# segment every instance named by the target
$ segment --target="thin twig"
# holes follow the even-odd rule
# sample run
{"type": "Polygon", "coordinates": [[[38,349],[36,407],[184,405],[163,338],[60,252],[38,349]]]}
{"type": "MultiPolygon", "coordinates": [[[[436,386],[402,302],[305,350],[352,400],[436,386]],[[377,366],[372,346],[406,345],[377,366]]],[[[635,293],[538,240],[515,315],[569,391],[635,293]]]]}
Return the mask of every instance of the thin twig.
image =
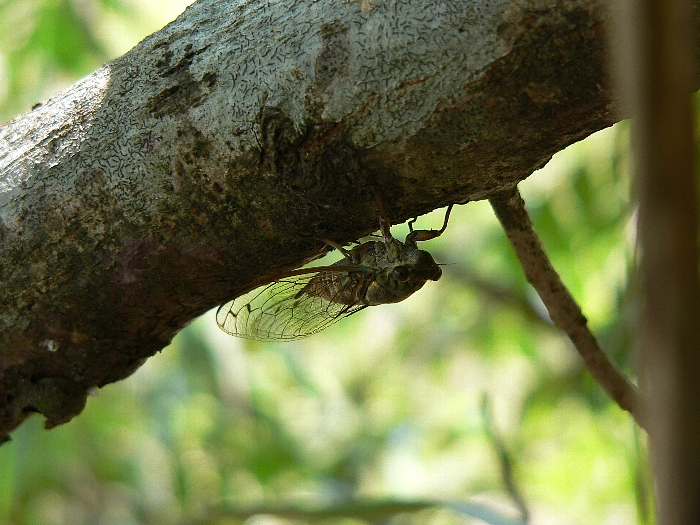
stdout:
{"type": "Polygon", "coordinates": [[[567,289],[549,260],[532,225],[531,220],[516,186],[489,200],[515,251],[528,281],[535,289],[546,306],[552,320],[558,327],[565,331],[583,359],[588,370],[596,381],[621,408],[631,413],[637,423],[644,428],[639,391],[601,349],[596,339],[587,326],[587,321],[580,308],[567,289]]]}
{"type": "Polygon", "coordinates": [[[503,482],[507,491],[520,514],[520,519],[524,525],[528,525],[530,518],[530,514],[525,501],[516,483],[513,470],[513,460],[502,439],[494,425],[487,394],[484,394],[482,398],[481,410],[482,414],[482,418],[487,436],[491,442],[497,454],[501,470],[501,474],[503,482]]]}

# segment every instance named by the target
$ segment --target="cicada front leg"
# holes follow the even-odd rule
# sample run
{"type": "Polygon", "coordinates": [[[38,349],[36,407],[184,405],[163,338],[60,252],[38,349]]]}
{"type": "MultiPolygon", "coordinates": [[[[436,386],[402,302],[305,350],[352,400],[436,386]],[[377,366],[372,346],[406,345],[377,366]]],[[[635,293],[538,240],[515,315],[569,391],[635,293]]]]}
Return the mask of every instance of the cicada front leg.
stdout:
{"type": "Polygon", "coordinates": [[[433,239],[443,234],[446,229],[451,211],[454,204],[450,204],[447,208],[443,225],[440,230],[413,230],[413,225],[417,220],[415,218],[409,221],[408,224],[410,231],[404,242],[415,246],[416,242],[421,241],[425,241],[433,239]]]}

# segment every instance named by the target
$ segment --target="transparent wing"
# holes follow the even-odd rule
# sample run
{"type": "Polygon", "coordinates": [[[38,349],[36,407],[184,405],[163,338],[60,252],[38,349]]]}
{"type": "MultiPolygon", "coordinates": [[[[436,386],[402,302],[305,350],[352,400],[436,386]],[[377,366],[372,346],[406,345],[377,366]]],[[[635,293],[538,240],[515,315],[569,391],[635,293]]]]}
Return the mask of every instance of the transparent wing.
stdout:
{"type": "Polygon", "coordinates": [[[231,335],[263,341],[288,340],[300,339],[321,331],[340,319],[358,311],[367,305],[355,299],[364,281],[348,271],[333,271],[326,271],[289,276],[259,287],[224,304],[219,308],[216,315],[217,323],[222,330],[231,335]]]}

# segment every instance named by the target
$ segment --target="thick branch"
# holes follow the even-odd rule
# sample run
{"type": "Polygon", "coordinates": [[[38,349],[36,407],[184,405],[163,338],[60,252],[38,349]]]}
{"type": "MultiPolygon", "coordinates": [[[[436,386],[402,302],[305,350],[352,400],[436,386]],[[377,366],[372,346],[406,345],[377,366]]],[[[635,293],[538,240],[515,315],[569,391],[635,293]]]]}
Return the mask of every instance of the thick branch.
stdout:
{"type": "Polygon", "coordinates": [[[80,411],[87,390],[126,377],[194,317],[250,287],[316,257],[322,249],[321,237],[345,243],[375,229],[377,213],[371,187],[378,187],[394,224],[446,204],[485,198],[522,180],[560,149],[616,121],[610,84],[605,71],[604,11],[600,0],[511,2],[506,0],[389,0],[380,2],[199,0],[170,25],[66,91],[0,129],[0,439],[33,411],[44,413],[50,426],[64,422],[80,411]]]}
{"type": "Polygon", "coordinates": [[[563,283],[548,258],[533,227],[523,201],[517,189],[513,188],[491,198],[490,202],[514,249],[528,281],[536,290],[546,307],[553,322],[567,333],[592,376],[619,406],[633,415],[637,423],[644,427],[641,413],[640,396],[636,388],[604,353],[590,330],[580,308],[563,283]]]}

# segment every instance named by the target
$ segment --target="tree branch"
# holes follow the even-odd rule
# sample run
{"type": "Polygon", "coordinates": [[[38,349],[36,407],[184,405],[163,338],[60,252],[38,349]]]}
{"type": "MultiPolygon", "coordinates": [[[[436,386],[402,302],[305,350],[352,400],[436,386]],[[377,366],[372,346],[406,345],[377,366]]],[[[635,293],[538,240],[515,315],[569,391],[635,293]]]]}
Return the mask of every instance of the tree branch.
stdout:
{"type": "Polygon", "coordinates": [[[568,335],[594,379],[621,408],[631,413],[637,423],[644,428],[638,389],[624,375],[614,363],[610,361],[587,326],[587,321],[580,308],[563,283],[548,258],[533,227],[523,201],[516,187],[490,198],[490,202],[514,249],[529,283],[535,288],[548,310],[552,321],[568,335]]]}
{"type": "Polygon", "coordinates": [[[604,28],[606,16],[603,0],[553,0],[544,2],[395,0],[369,3],[299,0],[199,1],[190,6],[179,19],[62,93],[0,129],[0,440],[32,412],[45,414],[49,426],[63,423],[81,411],[88,390],[126,377],[197,315],[318,256],[324,248],[318,237],[346,243],[376,229],[377,212],[371,186],[377,186],[394,224],[450,203],[485,198],[524,179],[558,151],[619,119],[606,69],[604,28]]]}

